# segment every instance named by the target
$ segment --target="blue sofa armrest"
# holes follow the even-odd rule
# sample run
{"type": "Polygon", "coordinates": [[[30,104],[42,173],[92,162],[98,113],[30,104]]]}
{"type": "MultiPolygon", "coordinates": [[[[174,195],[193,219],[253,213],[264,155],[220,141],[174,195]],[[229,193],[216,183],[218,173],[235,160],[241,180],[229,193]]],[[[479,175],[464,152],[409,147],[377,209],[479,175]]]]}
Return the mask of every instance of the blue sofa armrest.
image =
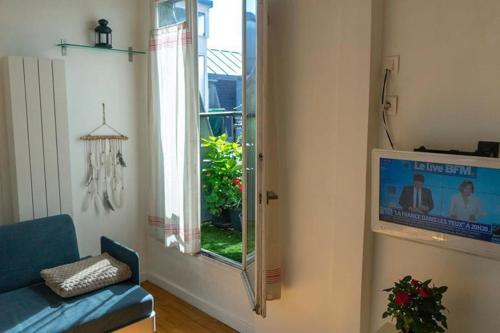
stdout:
{"type": "Polygon", "coordinates": [[[110,255],[116,259],[128,265],[132,272],[131,281],[136,284],[140,285],[140,273],[139,256],[136,251],[125,246],[102,235],[101,240],[101,253],[107,252],[110,255]]]}

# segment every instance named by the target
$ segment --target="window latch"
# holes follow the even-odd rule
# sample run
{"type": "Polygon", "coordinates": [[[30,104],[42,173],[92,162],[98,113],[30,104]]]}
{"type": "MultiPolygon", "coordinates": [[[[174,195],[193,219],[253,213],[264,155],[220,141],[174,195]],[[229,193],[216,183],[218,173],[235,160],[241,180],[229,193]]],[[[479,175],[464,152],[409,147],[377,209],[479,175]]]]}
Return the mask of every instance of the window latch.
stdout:
{"type": "Polygon", "coordinates": [[[267,191],[266,194],[266,202],[268,205],[270,200],[275,200],[279,199],[279,197],[275,192],[271,191],[267,191]]]}

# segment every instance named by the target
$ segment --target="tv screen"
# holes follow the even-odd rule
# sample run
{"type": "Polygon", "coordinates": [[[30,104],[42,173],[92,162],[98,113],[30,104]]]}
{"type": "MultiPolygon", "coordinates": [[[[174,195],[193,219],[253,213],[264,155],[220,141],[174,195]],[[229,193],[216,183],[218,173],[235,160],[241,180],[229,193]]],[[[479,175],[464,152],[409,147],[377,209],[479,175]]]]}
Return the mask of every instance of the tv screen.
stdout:
{"type": "Polygon", "coordinates": [[[429,162],[414,160],[402,160],[390,158],[380,158],[380,205],[379,216],[380,220],[444,233],[453,234],[485,241],[500,243],[500,170],[491,168],[466,165],[429,162]]]}
{"type": "Polygon", "coordinates": [[[439,245],[490,256],[492,250],[495,257],[500,258],[500,220],[500,160],[496,159],[421,153],[375,150],[373,157],[372,224],[374,231],[382,232],[397,236],[423,241],[441,241],[448,244],[439,245]]]}

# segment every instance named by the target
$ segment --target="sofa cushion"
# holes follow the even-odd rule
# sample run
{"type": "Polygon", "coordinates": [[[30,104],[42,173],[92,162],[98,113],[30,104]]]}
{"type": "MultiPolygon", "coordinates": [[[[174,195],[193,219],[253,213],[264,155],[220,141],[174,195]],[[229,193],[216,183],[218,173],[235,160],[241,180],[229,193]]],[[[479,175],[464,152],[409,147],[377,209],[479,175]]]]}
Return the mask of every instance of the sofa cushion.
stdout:
{"type": "Polygon", "coordinates": [[[126,282],[106,287],[88,294],[66,299],[60,298],[42,283],[37,284],[0,294],[0,332],[16,333],[21,332],[25,333],[36,332],[42,333],[75,332],[108,332],[122,327],[139,320],[149,317],[153,311],[153,297],[139,286],[130,282],[126,282]]]}
{"type": "Polygon", "coordinates": [[[29,221],[0,226],[0,292],[21,288],[42,281],[40,274],[41,269],[54,267],[73,262],[79,260],[79,256],[75,231],[71,218],[67,214],[29,221]]]}
{"type": "Polygon", "coordinates": [[[40,274],[45,281],[45,284],[57,294],[62,297],[71,297],[84,294],[110,285],[129,280],[132,274],[130,268],[125,264],[113,258],[108,253],[104,253],[98,256],[92,257],[68,264],[48,269],[42,270],[40,274]]]}

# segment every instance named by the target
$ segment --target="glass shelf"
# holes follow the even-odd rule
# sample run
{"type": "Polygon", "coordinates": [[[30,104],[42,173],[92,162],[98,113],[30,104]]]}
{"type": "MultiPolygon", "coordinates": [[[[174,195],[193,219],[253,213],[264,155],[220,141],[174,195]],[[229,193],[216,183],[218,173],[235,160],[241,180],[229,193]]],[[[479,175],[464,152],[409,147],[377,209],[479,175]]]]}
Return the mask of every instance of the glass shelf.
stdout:
{"type": "Polygon", "coordinates": [[[61,52],[63,56],[67,55],[67,47],[82,48],[93,49],[105,51],[124,53],[127,53],[129,56],[129,61],[132,62],[133,60],[133,55],[143,55],[147,53],[144,51],[133,50],[131,46],[127,49],[113,48],[109,48],[97,47],[93,45],[83,44],[68,43],[64,41],[59,42],[61,43],[55,44],[59,47],[61,47],[61,52]]]}

